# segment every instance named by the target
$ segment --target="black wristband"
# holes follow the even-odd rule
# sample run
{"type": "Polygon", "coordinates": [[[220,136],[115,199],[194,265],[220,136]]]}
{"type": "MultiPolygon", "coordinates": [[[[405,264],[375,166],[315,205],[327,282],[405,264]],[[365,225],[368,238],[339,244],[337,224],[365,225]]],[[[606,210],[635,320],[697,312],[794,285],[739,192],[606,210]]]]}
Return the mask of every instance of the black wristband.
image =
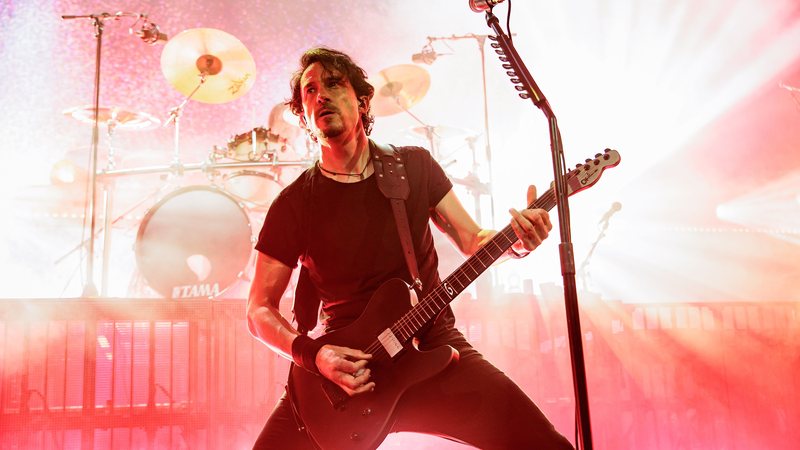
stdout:
{"type": "Polygon", "coordinates": [[[319,373],[316,363],[316,356],[323,344],[307,336],[300,334],[294,340],[291,347],[292,357],[295,364],[312,373],[319,374],[319,373]]]}

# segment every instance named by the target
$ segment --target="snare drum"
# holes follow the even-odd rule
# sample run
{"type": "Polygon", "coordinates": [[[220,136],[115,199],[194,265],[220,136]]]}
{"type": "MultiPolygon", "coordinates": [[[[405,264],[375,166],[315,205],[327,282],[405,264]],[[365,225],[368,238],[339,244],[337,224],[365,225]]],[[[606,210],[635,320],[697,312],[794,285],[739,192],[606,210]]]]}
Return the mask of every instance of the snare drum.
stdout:
{"type": "MultiPolygon", "coordinates": [[[[278,135],[273,133],[268,129],[261,127],[257,127],[250,131],[236,135],[229,140],[223,155],[228,158],[240,161],[250,162],[264,160],[273,160],[275,154],[285,148],[287,144],[285,139],[278,135]]],[[[220,153],[219,149],[215,149],[216,153],[220,153]]]]}
{"type": "Polygon", "coordinates": [[[249,218],[243,207],[230,195],[215,187],[191,186],[179,189],[169,194],[147,212],[139,228],[134,250],[138,269],[149,286],[164,297],[173,298],[217,297],[241,277],[247,266],[251,256],[253,247],[252,231],[249,218]]]}

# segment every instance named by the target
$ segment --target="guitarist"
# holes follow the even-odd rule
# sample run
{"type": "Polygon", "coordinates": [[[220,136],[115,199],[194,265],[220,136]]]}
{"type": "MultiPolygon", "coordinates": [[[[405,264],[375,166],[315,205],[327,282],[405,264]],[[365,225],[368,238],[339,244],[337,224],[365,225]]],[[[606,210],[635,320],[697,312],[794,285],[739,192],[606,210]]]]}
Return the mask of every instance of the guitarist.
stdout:
{"type": "MultiPolygon", "coordinates": [[[[390,204],[378,188],[370,155],[369,133],[374,119],[369,110],[374,89],[366,80],[366,73],[345,54],[326,48],[313,48],[301,56],[300,67],[291,80],[292,96],[287,104],[322,151],[318,162],[282,191],[269,208],[257,245],[257,263],[247,306],[248,330],[273,350],[306,370],[325,376],[353,397],[380,387],[370,378],[370,356],[361,349],[319,344],[296,329],[279,311],[279,305],[299,260],[321,302],[326,332],[341,328],[357,318],[376,289],[386,280],[399,277],[412,284],[390,204]]],[[[569,449],[573,448],[517,385],[475,351],[456,328],[452,311],[449,307],[418,337],[421,350],[450,344],[461,357],[437,375],[407,390],[397,406],[393,431],[409,431],[437,435],[485,449],[569,449]]],[[[405,165],[411,192],[405,203],[423,292],[438,285],[437,257],[428,223],[431,218],[467,256],[473,253],[496,232],[480,228],[460,204],[442,168],[423,148],[407,147],[397,149],[405,165]]],[[[255,443],[255,449],[314,449],[287,395],[279,401],[255,443]]],[[[552,227],[546,210],[511,210],[511,224],[519,239],[510,250],[512,257],[522,257],[544,241],[552,227]]],[[[528,189],[529,203],[535,198],[535,188],[528,189]]]]}

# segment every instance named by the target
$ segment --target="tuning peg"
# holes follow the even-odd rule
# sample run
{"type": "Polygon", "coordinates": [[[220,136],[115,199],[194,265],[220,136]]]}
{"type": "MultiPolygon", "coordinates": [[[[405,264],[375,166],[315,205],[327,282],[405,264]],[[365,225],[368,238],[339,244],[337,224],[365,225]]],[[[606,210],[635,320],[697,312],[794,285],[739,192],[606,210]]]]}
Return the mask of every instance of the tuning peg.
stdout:
{"type": "Polygon", "coordinates": [[[595,158],[599,158],[603,155],[600,153],[599,153],[595,155],[595,158]]]}
{"type": "Polygon", "coordinates": [[[591,159],[587,159],[586,158],[585,163],[588,163],[592,161],[591,159]]]}
{"type": "Polygon", "coordinates": [[[579,164],[581,163],[577,164],[575,168],[578,169],[580,169],[583,165],[584,164],[579,164]]]}

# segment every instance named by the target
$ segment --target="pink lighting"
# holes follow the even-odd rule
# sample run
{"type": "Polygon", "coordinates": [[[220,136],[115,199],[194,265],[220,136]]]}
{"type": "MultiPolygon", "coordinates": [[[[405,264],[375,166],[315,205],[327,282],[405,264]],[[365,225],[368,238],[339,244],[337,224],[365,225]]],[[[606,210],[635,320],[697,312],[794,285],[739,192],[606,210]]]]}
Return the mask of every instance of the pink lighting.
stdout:
{"type": "MultiPolygon", "coordinates": [[[[425,86],[404,110],[376,117],[372,137],[381,142],[429,147],[454,184],[455,194],[484,227],[500,229],[508,223],[507,209],[521,207],[528,183],[546,192],[552,179],[547,122],[529,100],[521,100],[486,40],[484,79],[478,35],[489,33],[484,17],[469,8],[493,4],[503,24],[510,2],[513,41],[554,109],[563,138],[566,165],[572,167],[606,148],[618,149],[623,161],[592,189],[570,199],[572,231],[596,449],[794,449],[798,440],[800,348],[800,14],[797,0],[432,2],[428,1],[171,2],[33,1],[2,0],[0,7],[0,99],[6,110],[0,117],[0,234],[0,448],[192,449],[249,448],[284,389],[289,363],[249,336],[243,308],[255,267],[253,246],[268,209],[281,190],[314,163],[320,152],[285,105],[291,74],[303,50],[322,44],[350,53],[372,78],[392,66],[424,74],[425,86]],[[61,20],[62,14],[116,13],[119,6],[128,14],[104,21],[101,71],[93,274],[88,274],[90,174],[96,41],[90,19],[61,20]],[[83,296],[87,277],[99,287],[97,297],[83,296]],[[196,33],[209,35],[209,46],[194,48],[196,33]],[[429,140],[421,121],[437,133],[429,140]]],[[[511,376],[573,443],[574,401],[565,318],[558,234],[556,229],[534,255],[494,266],[453,303],[459,330],[501,370],[511,376]]],[[[391,433],[380,449],[456,449],[464,446],[429,436],[391,433]]],[[[465,260],[440,233],[434,232],[443,278],[465,260]]],[[[294,278],[280,306],[290,318],[294,278]]]]}

